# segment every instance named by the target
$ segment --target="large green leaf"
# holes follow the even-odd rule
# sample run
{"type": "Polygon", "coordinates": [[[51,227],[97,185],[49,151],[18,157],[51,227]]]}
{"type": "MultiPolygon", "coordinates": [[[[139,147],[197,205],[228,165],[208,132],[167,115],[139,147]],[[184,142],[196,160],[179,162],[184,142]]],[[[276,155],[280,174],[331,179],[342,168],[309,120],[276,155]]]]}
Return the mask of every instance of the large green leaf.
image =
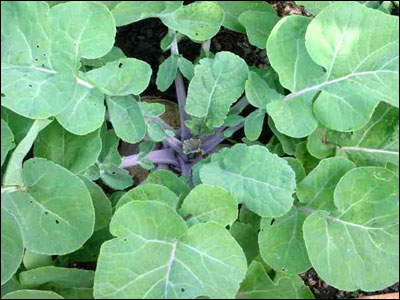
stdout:
{"type": "Polygon", "coordinates": [[[111,233],[118,237],[106,243],[102,247],[95,278],[95,298],[173,298],[190,299],[202,296],[213,298],[233,298],[239,287],[239,283],[243,280],[247,266],[245,257],[240,247],[223,227],[214,223],[199,224],[188,229],[183,219],[172,209],[166,205],[156,202],[133,202],[123,205],[116,213],[111,224],[111,233]]]}
{"type": "Polygon", "coordinates": [[[130,23],[136,22],[146,18],[157,17],[161,17],[172,13],[181,7],[184,1],[108,1],[111,2],[119,2],[116,6],[112,8],[112,12],[117,23],[117,26],[121,26],[126,25],[130,23]]]}
{"type": "Polygon", "coordinates": [[[2,107],[1,110],[1,118],[5,121],[6,121],[14,136],[14,140],[17,145],[23,140],[29,131],[31,127],[34,122],[34,120],[26,118],[4,107],[2,107]]]}
{"type": "Polygon", "coordinates": [[[339,181],[344,175],[356,166],[350,161],[343,158],[337,157],[328,159],[322,160],[314,170],[301,182],[297,185],[297,195],[301,203],[305,204],[309,207],[319,209],[332,209],[333,205],[333,201],[334,191],[339,181]]]}
{"type": "Polygon", "coordinates": [[[312,299],[314,298],[310,290],[307,288],[299,277],[291,276],[283,276],[274,280],[271,279],[267,273],[261,262],[254,261],[250,266],[247,272],[245,280],[242,282],[240,290],[236,298],[239,299],[312,299]]]}
{"type": "MultiPolygon", "coordinates": [[[[1,281],[1,285],[5,284],[13,276],[20,266],[23,256],[24,249],[23,246],[23,242],[21,232],[18,224],[15,218],[8,212],[3,208],[3,202],[2,200],[1,219],[1,281]]],[[[3,191],[2,193],[2,199],[3,197],[3,191]]]]}
{"type": "Polygon", "coordinates": [[[266,49],[267,40],[273,28],[280,18],[277,16],[275,11],[246,11],[239,16],[238,21],[245,27],[250,43],[255,46],[261,49],[266,49]]]}
{"type": "Polygon", "coordinates": [[[171,86],[174,81],[175,78],[178,70],[178,64],[179,56],[175,55],[176,54],[172,54],[159,66],[159,70],[158,70],[156,83],[159,90],[164,92],[165,91],[171,86]]]}
{"type": "Polygon", "coordinates": [[[195,117],[201,118],[205,119],[207,126],[211,128],[218,127],[222,125],[229,111],[230,106],[240,97],[244,90],[248,74],[248,67],[244,60],[232,53],[228,52],[218,52],[214,58],[206,58],[202,59],[195,69],[195,76],[190,83],[188,93],[186,108],[187,113],[195,117]]]}
{"type": "Polygon", "coordinates": [[[157,170],[159,171],[152,172],[148,177],[146,181],[146,183],[150,183],[157,184],[165,186],[170,190],[174,192],[179,198],[181,200],[182,200],[188,195],[190,191],[190,187],[185,183],[183,179],[178,177],[173,173],[171,171],[163,170],[157,170]]]}
{"type": "Polygon", "coordinates": [[[208,1],[203,1],[199,2],[195,2],[182,7],[171,14],[160,17],[162,21],[168,27],[181,33],[187,36],[194,41],[205,41],[210,39],[218,33],[224,19],[224,11],[215,3],[208,1]]]}
{"type": "Polygon", "coordinates": [[[53,163],[41,158],[35,158],[25,162],[22,172],[24,187],[20,189],[10,190],[2,195],[2,208],[10,212],[16,219],[21,229],[25,248],[38,253],[51,255],[71,253],[81,247],[93,233],[94,223],[94,211],[92,201],[89,193],[83,182],[69,171],[53,163]],[[32,228],[35,228],[35,234],[32,234],[32,228]]]}
{"type": "Polygon", "coordinates": [[[2,166],[6,159],[9,152],[15,147],[14,136],[6,121],[5,122],[2,118],[1,121],[1,166],[2,166]]]}
{"type": "Polygon", "coordinates": [[[229,29],[245,34],[246,30],[244,26],[240,23],[238,19],[241,14],[247,11],[257,11],[270,13],[274,13],[272,6],[264,1],[215,1],[225,12],[225,18],[223,24],[223,26],[229,29]]]}
{"type": "Polygon", "coordinates": [[[179,212],[187,222],[189,226],[192,226],[199,223],[215,222],[224,227],[232,225],[238,217],[238,204],[236,199],[227,191],[221,187],[202,184],[195,187],[185,199],[179,212]]]}
{"type": "Polygon", "coordinates": [[[110,115],[110,120],[114,127],[115,132],[118,137],[125,141],[133,144],[138,142],[142,140],[146,133],[145,121],[143,117],[142,112],[135,98],[128,96],[122,97],[107,97],[107,103],[110,115]]]}
{"type": "Polygon", "coordinates": [[[170,190],[166,186],[156,184],[146,183],[147,184],[142,184],[126,193],[124,196],[122,196],[117,205],[117,209],[128,203],[132,201],[154,201],[163,203],[169,206],[175,210],[177,209],[179,200],[177,195],[170,190]]]}
{"type": "Polygon", "coordinates": [[[137,95],[141,94],[148,86],[152,72],[150,65],[140,60],[132,58],[122,58],[118,60],[108,63],[104,66],[85,73],[85,77],[90,82],[101,90],[104,94],[112,96],[124,96],[132,94],[137,95]]]}
{"type": "Polygon", "coordinates": [[[299,274],[308,270],[311,266],[308,256],[304,240],[302,227],[307,215],[306,213],[293,208],[289,213],[284,216],[277,219],[262,219],[261,226],[261,230],[259,234],[259,244],[261,256],[268,265],[279,271],[291,274],[299,274]]]}
{"type": "Polygon", "coordinates": [[[95,2],[70,2],[58,5],[50,9],[47,3],[39,1],[33,2],[7,2],[2,7],[2,91],[2,105],[26,117],[37,119],[42,119],[60,114],[64,110],[74,101],[73,94],[78,84],[88,85],[77,77],[80,64],[80,58],[98,58],[110,51],[113,45],[116,31],[115,22],[109,10],[104,6],[95,2]]]}
{"type": "Polygon", "coordinates": [[[269,152],[267,148],[259,146],[247,146],[243,144],[238,144],[229,149],[225,149],[219,153],[212,156],[211,163],[202,167],[200,171],[201,181],[205,183],[221,186],[225,188],[242,203],[248,208],[261,216],[268,217],[278,217],[287,213],[293,205],[293,195],[296,183],[295,178],[295,174],[286,161],[269,152]]]}
{"type": "Polygon", "coordinates": [[[100,154],[102,146],[102,143],[99,130],[84,136],[78,136],[68,132],[58,123],[55,121],[41,132],[35,142],[34,152],[36,157],[41,157],[52,161],[76,174],[78,174],[86,170],[96,162],[100,154]]]}
{"type": "Polygon", "coordinates": [[[351,291],[359,289],[367,291],[379,290],[394,283],[399,280],[399,178],[394,174],[386,169],[377,167],[362,167],[348,172],[339,182],[334,193],[334,202],[336,209],[328,210],[328,213],[307,208],[300,208],[313,214],[306,219],[303,229],[308,253],[313,266],[323,280],[338,289],[351,291]]]}

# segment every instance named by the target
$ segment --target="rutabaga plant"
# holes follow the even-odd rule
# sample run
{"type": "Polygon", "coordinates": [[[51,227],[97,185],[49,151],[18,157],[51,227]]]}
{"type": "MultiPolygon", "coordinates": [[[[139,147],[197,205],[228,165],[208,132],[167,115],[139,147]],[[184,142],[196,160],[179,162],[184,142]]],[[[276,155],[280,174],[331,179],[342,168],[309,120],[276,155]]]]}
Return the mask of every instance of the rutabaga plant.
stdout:
{"type": "Polygon", "coordinates": [[[1,208],[1,294],[4,299],[19,298],[79,299],[94,298],[234,298],[245,299],[314,298],[298,275],[313,267],[324,281],[339,289],[373,291],[385,288],[399,280],[399,25],[388,4],[371,1],[364,3],[333,1],[297,1],[310,13],[310,17],[291,16],[280,19],[270,5],[263,1],[202,1],[183,6],[183,1],[2,1],[1,50],[1,165],[2,169],[1,208]],[[169,30],[159,45],[168,56],[158,68],[156,84],[161,92],[174,85],[180,113],[180,128],[174,128],[163,119],[165,108],[162,104],[144,101],[139,97],[149,85],[152,71],[148,64],[136,58],[129,58],[115,45],[116,28],[147,18],[159,18],[169,30]],[[266,51],[271,66],[263,69],[247,65],[243,59],[230,52],[213,53],[209,45],[222,26],[247,35],[251,44],[266,51]],[[185,39],[198,43],[201,54],[195,62],[188,61],[179,51],[179,42],[185,39]],[[133,179],[127,169],[138,165],[151,171],[146,180],[133,188],[133,179]],[[121,144],[125,151],[134,143],[139,150],[121,157],[121,144]],[[270,131],[273,135],[268,142],[263,141],[270,131]]]}

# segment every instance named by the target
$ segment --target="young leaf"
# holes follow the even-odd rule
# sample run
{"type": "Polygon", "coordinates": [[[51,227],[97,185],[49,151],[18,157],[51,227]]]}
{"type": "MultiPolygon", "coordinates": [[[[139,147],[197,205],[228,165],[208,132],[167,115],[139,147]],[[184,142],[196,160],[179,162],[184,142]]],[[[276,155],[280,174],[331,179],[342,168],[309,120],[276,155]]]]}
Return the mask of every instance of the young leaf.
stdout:
{"type": "Polygon", "coordinates": [[[169,171],[165,170],[161,170],[150,173],[147,179],[146,183],[150,183],[162,185],[166,187],[173,192],[178,196],[180,200],[183,200],[190,192],[190,187],[182,180],[183,179],[178,177],[173,173],[169,171]]]}
{"type": "Polygon", "coordinates": [[[166,134],[164,129],[163,126],[158,123],[154,121],[149,121],[147,124],[147,133],[149,137],[152,141],[158,142],[162,142],[166,137],[166,134]]]}
{"type": "Polygon", "coordinates": [[[257,232],[254,227],[249,224],[241,223],[236,221],[231,227],[229,231],[242,248],[246,256],[248,264],[250,265],[252,261],[256,259],[259,255],[258,236],[257,232]]]}
{"type": "Polygon", "coordinates": [[[199,2],[195,2],[182,7],[169,15],[162,16],[161,19],[164,24],[171,29],[175,30],[187,36],[194,41],[207,41],[217,34],[221,26],[224,19],[224,11],[216,4],[209,1],[203,1],[199,2]]]}
{"type": "Polygon", "coordinates": [[[336,145],[329,144],[328,137],[328,131],[330,131],[322,126],[319,126],[307,139],[307,148],[310,153],[310,154],[319,159],[324,159],[334,155],[336,151],[336,145]]]}
{"type": "Polygon", "coordinates": [[[107,97],[107,103],[110,115],[110,120],[115,130],[116,135],[125,141],[133,144],[139,142],[144,138],[146,131],[145,122],[143,117],[142,112],[137,102],[133,97],[129,96],[122,97],[107,97]]]}
{"type": "Polygon", "coordinates": [[[246,136],[249,140],[250,141],[256,141],[260,136],[262,132],[263,128],[265,115],[265,111],[258,109],[250,114],[246,119],[244,127],[244,131],[246,136]]]}
{"type": "Polygon", "coordinates": [[[112,164],[106,163],[104,164],[100,164],[100,177],[105,184],[115,190],[123,190],[133,185],[133,181],[132,177],[127,170],[122,169],[118,166],[112,164]]]}
{"type": "Polygon", "coordinates": [[[301,161],[296,158],[292,157],[284,157],[284,159],[289,165],[292,168],[296,175],[296,182],[298,183],[304,180],[306,176],[306,173],[304,167],[301,162],[301,161]]]}
{"type": "Polygon", "coordinates": [[[248,67],[244,60],[232,53],[228,52],[218,52],[214,59],[207,58],[203,58],[195,68],[195,76],[190,83],[188,93],[186,108],[187,113],[198,118],[204,118],[208,127],[213,128],[218,127],[222,125],[229,111],[230,106],[240,97],[244,90],[245,83],[248,75],[248,67]]]}
{"type": "Polygon", "coordinates": [[[54,292],[50,291],[45,291],[35,290],[23,289],[25,290],[20,290],[12,292],[1,298],[4,299],[66,299],[54,292]]]}
{"type": "Polygon", "coordinates": [[[266,109],[266,106],[271,102],[283,98],[283,95],[279,94],[275,89],[270,88],[268,82],[261,77],[258,73],[254,71],[250,71],[249,74],[248,79],[245,86],[246,96],[250,104],[258,108],[262,109],[266,109]]]}
{"type": "Polygon", "coordinates": [[[22,174],[24,189],[6,192],[2,197],[2,208],[7,210],[16,218],[22,233],[25,248],[36,253],[51,255],[65,254],[75,251],[85,243],[93,233],[94,223],[94,211],[92,202],[89,192],[81,180],[69,171],[53,163],[41,158],[34,158],[24,163],[22,174]],[[35,228],[35,234],[32,234],[32,228],[35,228]]]}
{"type": "Polygon", "coordinates": [[[180,56],[178,60],[178,66],[179,70],[182,74],[187,80],[191,81],[195,74],[194,75],[194,70],[195,68],[192,62],[188,60],[182,56],[180,56]]]}
{"type": "Polygon", "coordinates": [[[259,146],[247,146],[243,144],[238,144],[232,147],[212,156],[210,164],[204,165],[200,171],[201,179],[203,183],[211,184],[221,186],[225,188],[242,203],[248,208],[259,215],[265,217],[278,217],[287,213],[293,205],[293,195],[296,183],[294,171],[290,168],[286,161],[271,153],[266,148],[259,146]]]}
{"type": "Polygon", "coordinates": [[[158,69],[156,84],[159,90],[163,92],[167,90],[173,83],[176,76],[178,70],[178,66],[179,56],[175,55],[176,54],[171,54],[159,67],[159,71],[158,69]]]}
{"type": "Polygon", "coordinates": [[[68,132],[58,123],[55,121],[41,132],[35,142],[34,151],[36,157],[40,157],[52,161],[61,166],[69,170],[73,173],[78,174],[86,170],[91,166],[95,164],[101,152],[102,144],[99,131],[83,136],[74,135],[68,132]]]}
{"type": "Polygon", "coordinates": [[[278,131],[272,118],[268,118],[268,123],[269,127],[276,137],[280,142],[285,153],[289,155],[295,155],[298,144],[302,142],[302,140],[287,136],[278,131]]]}
{"type": "Polygon", "coordinates": [[[340,181],[335,191],[334,202],[337,209],[326,212],[314,212],[306,221],[303,228],[308,253],[313,266],[323,280],[338,289],[351,291],[359,289],[366,291],[372,291],[379,290],[398,281],[399,269],[399,181],[398,177],[386,169],[377,167],[365,167],[351,170],[340,181]],[[377,264],[381,268],[376,268],[377,264]]]}
{"type": "Polygon", "coordinates": [[[29,251],[25,251],[25,253],[23,259],[23,264],[26,270],[30,270],[43,267],[52,266],[54,263],[52,256],[39,254],[29,251]]]}
{"type": "Polygon", "coordinates": [[[15,147],[14,136],[6,121],[5,122],[2,118],[1,121],[1,165],[2,167],[6,159],[9,152],[15,147]]]}
{"type": "Polygon", "coordinates": [[[125,96],[130,94],[139,95],[146,89],[149,83],[152,71],[150,66],[145,62],[132,58],[123,58],[116,61],[108,63],[104,66],[85,73],[85,78],[98,88],[105,94],[111,96],[125,96]]]}
{"type": "Polygon", "coordinates": [[[94,208],[95,214],[95,224],[94,231],[98,231],[105,228],[108,228],[111,220],[112,212],[111,203],[107,196],[103,191],[100,186],[93,182],[89,179],[81,175],[80,178],[85,184],[91,196],[94,208]]]}
{"type": "Polygon", "coordinates": [[[238,21],[245,27],[250,43],[255,46],[261,49],[266,49],[267,40],[273,28],[280,18],[277,16],[275,11],[267,11],[269,12],[261,11],[246,11],[239,16],[238,21]]]}
{"type": "MultiPolygon", "coordinates": [[[[120,48],[114,46],[107,54],[99,58],[93,59],[81,59],[82,63],[86,66],[93,67],[97,67],[95,68],[101,67],[110,62],[118,60],[122,58],[125,58],[126,56],[120,48]]],[[[118,2],[116,1],[110,1],[113,2],[118,2]]]]}
{"type": "Polygon", "coordinates": [[[184,1],[118,1],[111,1],[114,2],[119,2],[112,10],[113,15],[117,23],[117,26],[122,26],[148,18],[157,17],[161,17],[172,13],[181,7],[184,1]]]}
{"type": "Polygon", "coordinates": [[[214,222],[224,227],[233,225],[238,216],[238,204],[236,199],[226,190],[220,187],[201,184],[194,188],[185,199],[179,211],[181,215],[187,222],[189,226],[201,223],[214,222]]]}
{"type": "Polygon", "coordinates": [[[214,223],[199,224],[188,229],[183,219],[172,209],[164,204],[153,202],[134,202],[122,206],[116,213],[111,224],[111,231],[117,238],[105,243],[102,248],[96,273],[95,284],[95,298],[175,298],[188,299],[204,296],[212,298],[233,298],[244,276],[247,265],[245,257],[240,247],[223,227],[214,223]],[[203,261],[202,265],[197,263],[203,261]]]}
{"type": "Polygon", "coordinates": [[[101,127],[104,121],[105,115],[104,95],[97,88],[91,89],[81,85],[76,85],[74,93],[72,97],[74,99],[67,108],[59,114],[56,117],[58,121],[65,129],[74,134],[79,135],[85,135],[97,130],[101,127]]]}
{"type": "Polygon", "coordinates": [[[154,117],[158,117],[165,113],[166,109],[165,110],[165,105],[159,103],[139,102],[139,105],[143,115],[145,118],[154,117]]]}
{"type": "Polygon", "coordinates": [[[166,204],[175,210],[178,208],[178,204],[179,200],[176,194],[174,193],[166,187],[161,185],[156,184],[146,183],[147,184],[142,184],[126,193],[120,199],[117,204],[116,209],[120,208],[124,205],[132,201],[154,201],[166,204]]]}
{"type": "Polygon", "coordinates": [[[302,228],[305,220],[308,215],[304,212],[293,208],[290,212],[284,216],[277,219],[268,219],[264,218],[261,223],[261,230],[259,234],[259,244],[261,256],[268,265],[281,272],[292,274],[299,274],[304,272],[311,268],[311,264],[309,260],[303,236],[303,230],[302,228]]]}
{"type": "Polygon", "coordinates": [[[1,259],[2,263],[1,268],[1,285],[5,284],[9,280],[10,280],[19,268],[22,261],[24,250],[22,237],[20,229],[15,217],[3,208],[4,206],[3,190],[2,192],[1,225],[1,259]]]}
{"type": "Polygon", "coordinates": [[[298,277],[282,277],[275,281],[272,280],[267,273],[264,267],[260,262],[254,261],[250,266],[247,272],[245,280],[242,282],[240,290],[236,298],[239,299],[313,299],[312,293],[309,290],[298,277]]]}
{"type": "Polygon", "coordinates": [[[355,166],[351,161],[338,157],[322,160],[319,164],[297,187],[297,195],[301,203],[307,204],[307,207],[324,210],[332,209],[333,203],[333,196],[336,186],[340,180],[346,173],[355,168],[355,166]]]}
{"type": "Polygon", "coordinates": [[[240,23],[238,19],[241,14],[247,11],[257,11],[271,13],[275,12],[271,5],[263,1],[234,1],[230,2],[224,1],[214,1],[225,11],[225,18],[223,24],[223,26],[231,30],[239,32],[245,34],[246,30],[242,24],[240,23]]]}

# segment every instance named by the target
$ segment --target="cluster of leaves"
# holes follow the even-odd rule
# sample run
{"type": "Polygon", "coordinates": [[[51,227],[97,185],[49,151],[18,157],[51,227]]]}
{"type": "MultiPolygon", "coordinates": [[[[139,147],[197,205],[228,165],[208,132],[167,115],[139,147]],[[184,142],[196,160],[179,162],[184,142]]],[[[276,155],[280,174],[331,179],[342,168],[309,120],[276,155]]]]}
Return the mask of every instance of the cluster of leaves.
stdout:
{"type": "Polygon", "coordinates": [[[1,294],[3,299],[178,298],[308,299],[314,297],[298,275],[313,267],[324,281],[339,289],[373,291],[385,288],[399,280],[399,19],[390,15],[394,3],[375,1],[296,1],[313,15],[279,18],[269,4],[263,1],[199,1],[185,6],[182,1],[2,1],[1,6],[1,173],[1,294]],[[166,109],[162,104],[143,101],[140,97],[149,84],[152,72],[148,64],[136,58],[129,58],[115,45],[116,28],[147,18],[159,18],[169,29],[160,46],[169,56],[159,67],[156,84],[161,92],[175,84],[180,112],[181,128],[174,128],[161,119],[166,109]],[[243,59],[230,52],[211,53],[210,42],[222,26],[247,35],[251,44],[267,52],[271,67],[263,69],[247,65],[243,59]],[[202,52],[196,61],[190,62],[179,53],[178,44],[185,38],[199,44],[202,52]],[[152,170],[145,182],[133,188],[133,179],[126,169],[137,165],[152,170]],[[121,144],[139,144],[139,152],[122,158],[119,150],[121,144]],[[243,127],[245,136],[231,147],[220,145],[243,127]],[[262,141],[261,134],[270,131],[274,134],[268,142],[262,141]],[[96,265],[96,270],[75,268],[80,265],[96,265]],[[252,113],[244,117],[244,108],[252,113]]]}

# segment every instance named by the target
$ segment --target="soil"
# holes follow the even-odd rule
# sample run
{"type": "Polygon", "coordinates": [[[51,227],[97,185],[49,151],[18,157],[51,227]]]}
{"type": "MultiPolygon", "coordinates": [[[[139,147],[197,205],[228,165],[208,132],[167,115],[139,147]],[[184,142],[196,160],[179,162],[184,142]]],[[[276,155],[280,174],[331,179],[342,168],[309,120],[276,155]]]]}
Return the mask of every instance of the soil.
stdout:
{"type": "MultiPolygon", "coordinates": [[[[165,92],[158,91],[155,83],[158,68],[162,61],[169,56],[169,52],[163,53],[160,47],[161,39],[167,34],[167,28],[162,24],[160,20],[154,18],[148,19],[119,28],[117,36],[116,46],[120,47],[127,56],[137,58],[145,61],[150,64],[153,70],[153,75],[149,87],[143,94],[147,96],[151,96],[176,101],[175,91],[173,86],[165,92]]],[[[229,51],[234,53],[245,59],[249,66],[256,66],[262,68],[269,65],[268,57],[265,50],[259,49],[251,45],[245,35],[222,28],[220,32],[212,39],[211,48],[211,52],[229,51]]],[[[399,283],[382,291],[373,293],[355,292],[348,292],[340,291],[330,286],[321,280],[313,269],[301,275],[304,281],[311,289],[317,299],[348,299],[375,294],[399,292],[399,283]]],[[[303,6],[297,6],[294,1],[268,1],[273,7],[279,16],[297,15],[312,16],[304,10],[303,6]]],[[[186,58],[193,61],[197,58],[200,53],[200,45],[187,40],[185,40],[179,43],[179,49],[181,54],[186,58]]],[[[264,142],[268,140],[272,133],[268,132],[261,138],[264,142]]],[[[239,133],[233,137],[239,139],[243,134],[239,133]]],[[[397,15],[400,12],[396,8],[392,14],[397,15]]],[[[186,4],[194,1],[185,1],[186,4]]],[[[244,113],[252,112],[247,110],[244,113]]]]}

